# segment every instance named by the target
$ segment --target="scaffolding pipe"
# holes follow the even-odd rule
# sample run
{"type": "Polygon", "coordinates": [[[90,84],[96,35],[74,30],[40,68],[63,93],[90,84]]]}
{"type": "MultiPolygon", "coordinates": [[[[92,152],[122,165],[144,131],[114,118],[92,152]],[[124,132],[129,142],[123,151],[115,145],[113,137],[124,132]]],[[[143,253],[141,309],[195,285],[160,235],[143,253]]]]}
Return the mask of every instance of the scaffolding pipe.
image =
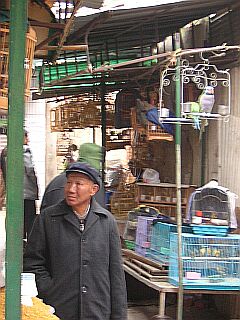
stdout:
{"type": "Polygon", "coordinates": [[[101,83],[101,122],[102,140],[103,153],[102,156],[102,181],[104,185],[105,177],[105,167],[106,149],[106,102],[105,97],[106,91],[105,82],[101,83]]]}
{"type": "Polygon", "coordinates": [[[26,37],[27,21],[27,0],[10,0],[10,52],[9,75],[8,98],[8,119],[7,144],[8,152],[7,157],[6,202],[6,296],[5,309],[6,313],[5,320],[21,319],[21,274],[22,270],[23,238],[23,135],[24,103],[25,71],[24,66],[26,37]]]}
{"type": "MultiPolygon", "coordinates": [[[[182,257],[182,213],[181,206],[182,208],[181,201],[181,123],[177,121],[176,126],[175,142],[176,164],[176,182],[177,204],[177,222],[178,244],[178,260],[179,280],[178,301],[177,316],[177,320],[182,320],[183,310],[183,279],[182,274],[183,276],[182,257]]],[[[180,105],[181,97],[181,91],[180,58],[181,57],[177,56],[176,61],[176,93],[175,97],[176,107],[176,117],[179,118],[181,117],[181,109],[180,105]]],[[[175,37],[175,44],[176,50],[180,49],[180,34],[176,32],[175,37]]]]}

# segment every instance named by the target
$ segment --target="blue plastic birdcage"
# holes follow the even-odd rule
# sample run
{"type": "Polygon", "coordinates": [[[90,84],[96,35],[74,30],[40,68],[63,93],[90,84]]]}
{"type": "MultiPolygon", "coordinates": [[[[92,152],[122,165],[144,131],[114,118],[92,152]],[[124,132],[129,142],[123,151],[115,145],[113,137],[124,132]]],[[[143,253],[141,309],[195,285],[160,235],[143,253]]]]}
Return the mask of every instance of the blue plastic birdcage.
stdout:
{"type": "MultiPolygon", "coordinates": [[[[208,236],[200,236],[192,234],[186,234],[182,233],[182,251],[183,273],[183,285],[185,289],[227,290],[240,290],[240,235],[230,235],[226,237],[208,236]]],[[[175,285],[179,285],[178,260],[178,243],[177,234],[171,234],[170,247],[169,270],[169,282],[175,285]]]]}
{"type": "MultiPolygon", "coordinates": [[[[158,222],[153,225],[152,232],[152,234],[150,250],[150,254],[151,258],[156,260],[160,262],[167,263],[169,258],[170,250],[170,234],[173,232],[177,232],[177,226],[173,224],[158,222]]],[[[188,233],[189,231],[191,234],[192,230],[191,227],[187,226],[182,226],[182,232],[188,233]]]]}
{"type": "Polygon", "coordinates": [[[149,255],[150,249],[146,247],[143,247],[139,245],[135,244],[135,252],[141,255],[142,256],[149,257],[149,255]]]}

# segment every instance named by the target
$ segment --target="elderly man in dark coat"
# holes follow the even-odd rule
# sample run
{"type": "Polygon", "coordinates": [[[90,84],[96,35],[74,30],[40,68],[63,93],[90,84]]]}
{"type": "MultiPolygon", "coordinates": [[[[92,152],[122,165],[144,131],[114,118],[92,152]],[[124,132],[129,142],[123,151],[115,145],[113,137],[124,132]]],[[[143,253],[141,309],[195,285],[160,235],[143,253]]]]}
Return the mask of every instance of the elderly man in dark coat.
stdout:
{"type": "Polygon", "coordinates": [[[99,188],[100,183],[98,171],[85,163],[75,162],[66,171],[67,180],[65,188],[65,199],[56,205],[46,209],[37,217],[24,254],[24,271],[35,273],[39,296],[45,303],[53,306],[58,317],[63,320],[127,320],[127,310],[126,289],[120,249],[120,240],[116,223],[111,213],[102,207],[92,198],[99,188]]]}

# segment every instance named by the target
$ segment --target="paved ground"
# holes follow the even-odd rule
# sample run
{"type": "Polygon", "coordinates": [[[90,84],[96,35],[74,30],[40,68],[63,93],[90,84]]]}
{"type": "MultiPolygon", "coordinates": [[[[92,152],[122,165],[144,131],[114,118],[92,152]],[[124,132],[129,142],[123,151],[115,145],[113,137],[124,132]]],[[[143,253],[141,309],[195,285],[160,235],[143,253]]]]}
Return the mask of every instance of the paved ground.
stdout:
{"type": "MultiPolygon", "coordinates": [[[[200,310],[196,308],[195,308],[185,311],[187,310],[184,311],[183,320],[230,320],[223,317],[213,310],[209,311],[210,310],[200,310]]],[[[128,310],[128,320],[151,320],[152,317],[158,313],[158,307],[156,306],[137,306],[135,307],[130,307],[128,310]]],[[[170,319],[175,320],[176,318],[175,312],[174,308],[172,307],[167,309],[167,315],[172,317],[170,317],[170,319]]]]}
{"type": "MultiPolygon", "coordinates": [[[[185,303],[184,302],[183,320],[230,320],[223,316],[219,314],[214,306],[211,306],[211,300],[207,300],[206,295],[204,298],[200,297],[197,298],[187,297],[184,299],[185,303]]],[[[158,314],[158,307],[157,300],[155,304],[148,304],[144,305],[144,301],[142,302],[137,302],[138,305],[133,305],[133,303],[129,303],[128,314],[128,320],[151,320],[153,316],[158,314]]],[[[176,301],[167,301],[166,315],[168,315],[171,320],[176,320],[176,314],[177,308],[176,301]]]]}

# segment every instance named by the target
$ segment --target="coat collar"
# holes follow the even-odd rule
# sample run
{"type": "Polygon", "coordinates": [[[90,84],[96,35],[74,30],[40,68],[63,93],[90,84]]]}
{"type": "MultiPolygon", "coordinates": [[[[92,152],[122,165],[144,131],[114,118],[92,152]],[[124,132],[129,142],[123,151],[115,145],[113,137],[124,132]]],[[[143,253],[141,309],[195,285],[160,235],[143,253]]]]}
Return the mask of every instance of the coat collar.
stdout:
{"type": "MultiPolygon", "coordinates": [[[[79,230],[79,221],[77,217],[75,215],[72,209],[72,207],[68,206],[65,200],[62,200],[60,203],[54,206],[54,210],[51,210],[51,212],[49,212],[49,215],[54,216],[64,216],[65,221],[66,220],[73,225],[79,230]]],[[[108,211],[100,206],[96,201],[96,200],[92,198],[91,201],[90,212],[89,210],[86,227],[84,232],[85,232],[99,219],[99,215],[103,215],[106,216],[108,215],[108,211]]]]}
{"type": "MultiPolygon", "coordinates": [[[[59,204],[55,205],[54,208],[56,210],[51,210],[51,212],[49,213],[51,216],[55,216],[66,215],[70,213],[73,213],[72,207],[67,205],[66,201],[64,200],[62,200],[59,204]]],[[[107,210],[105,209],[99,204],[97,202],[93,197],[91,200],[90,212],[91,211],[99,215],[100,214],[107,216],[109,214],[107,210]]]]}

